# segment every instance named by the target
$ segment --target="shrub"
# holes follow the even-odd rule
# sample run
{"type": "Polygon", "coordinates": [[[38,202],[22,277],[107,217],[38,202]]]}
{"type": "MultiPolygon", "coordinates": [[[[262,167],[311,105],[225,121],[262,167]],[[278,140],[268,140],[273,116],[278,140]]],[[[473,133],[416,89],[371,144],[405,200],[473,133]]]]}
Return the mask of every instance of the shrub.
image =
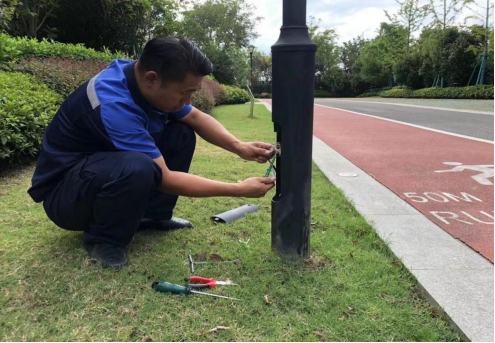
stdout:
{"type": "Polygon", "coordinates": [[[9,63],[5,68],[11,71],[27,73],[34,76],[48,86],[49,88],[66,97],[79,86],[97,74],[107,66],[107,62],[88,61],[78,61],[69,59],[51,58],[31,58],[22,60],[17,63],[9,63]]]}
{"type": "Polygon", "coordinates": [[[455,99],[494,99],[494,89],[493,85],[490,86],[478,86],[458,87],[436,88],[429,88],[421,89],[414,91],[414,98],[424,98],[455,99]]]}
{"type": "Polygon", "coordinates": [[[381,92],[379,96],[386,98],[407,98],[412,97],[413,91],[409,89],[397,87],[396,87],[389,90],[381,92]]]}
{"type": "Polygon", "coordinates": [[[245,90],[235,87],[224,85],[221,86],[225,89],[227,95],[226,104],[239,104],[249,102],[251,99],[248,92],[245,90]]]}
{"type": "Polygon", "coordinates": [[[322,90],[315,90],[314,93],[314,97],[316,98],[320,98],[331,97],[331,95],[328,91],[322,90]]]}
{"type": "Polygon", "coordinates": [[[62,101],[62,97],[58,94],[52,91],[31,76],[18,73],[0,72],[0,160],[6,160],[11,162],[16,158],[26,154],[33,155],[37,153],[40,147],[43,133],[45,129],[53,117],[62,101]]]}
{"type": "Polygon", "coordinates": [[[437,99],[494,99],[494,85],[486,85],[484,86],[452,87],[442,88],[426,88],[413,91],[406,89],[396,88],[380,93],[380,96],[387,98],[414,98],[437,99]]]}
{"type": "Polygon", "coordinates": [[[194,106],[204,113],[211,114],[213,109],[215,105],[215,100],[212,91],[208,87],[203,84],[202,88],[194,93],[193,94],[191,100],[192,105],[194,106]]]}
{"type": "Polygon", "coordinates": [[[210,90],[212,94],[214,99],[215,105],[219,105],[225,103],[227,99],[227,94],[224,88],[216,81],[212,79],[208,78],[204,78],[202,87],[206,87],[210,90]]]}
{"type": "Polygon", "coordinates": [[[14,38],[4,34],[0,34],[0,62],[5,62],[14,61],[25,58],[34,57],[49,57],[68,58],[78,60],[91,60],[105,62],[109,62],[114,59],[121,58],[128,58],[125,54],[119,52],[113,53],[107,49],[101,52],[85,47],[81,44],[74,45],[55,42],[51,42],[45,39],[39,43],[35,38],[20,37],[14,38]]]}
{"type": "Polygon", "coordinates": [[[367,92],[362,94],[361,94],[357,96],[358,98],[371,97],[380,96],[381,92],[367,92]]]}

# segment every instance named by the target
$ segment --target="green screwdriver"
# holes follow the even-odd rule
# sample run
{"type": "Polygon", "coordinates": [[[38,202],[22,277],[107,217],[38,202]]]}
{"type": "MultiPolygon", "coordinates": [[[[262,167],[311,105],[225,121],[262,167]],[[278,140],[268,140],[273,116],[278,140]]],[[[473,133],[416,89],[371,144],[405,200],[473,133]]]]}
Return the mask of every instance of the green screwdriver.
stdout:
{"type": "Polygon", "coordinates": [[[194,291],[187,287],[176,284],[174,284],[167,282],[155,282],[152,284],[152,288],[156,291],[163,292],[167,292],[175,294],[192,294],[190,293],[206,295],[218,298],[230,299],[235,300],[240,300],[242,299],[233,298],[204,292],[194,291]]]}

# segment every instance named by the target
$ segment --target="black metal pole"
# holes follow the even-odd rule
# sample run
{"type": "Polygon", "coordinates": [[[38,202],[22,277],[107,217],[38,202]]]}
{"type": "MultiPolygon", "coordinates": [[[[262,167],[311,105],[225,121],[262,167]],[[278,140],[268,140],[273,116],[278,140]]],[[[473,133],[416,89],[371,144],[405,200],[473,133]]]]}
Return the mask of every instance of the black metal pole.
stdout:
{"type": "Polygon", "coordinates": [[[316,45],[311,41],[306,24],[306,0],[283,0],[283,23],[279,39],[272,47],[272,95],[273,99],[272,108],[272,117],[281,153],[277,156],[276,165],[276,194],[272,201],[272,249],[287,259],[308,258],[309,254],[311,195],[312,147],[315,66],[316,45]]]}

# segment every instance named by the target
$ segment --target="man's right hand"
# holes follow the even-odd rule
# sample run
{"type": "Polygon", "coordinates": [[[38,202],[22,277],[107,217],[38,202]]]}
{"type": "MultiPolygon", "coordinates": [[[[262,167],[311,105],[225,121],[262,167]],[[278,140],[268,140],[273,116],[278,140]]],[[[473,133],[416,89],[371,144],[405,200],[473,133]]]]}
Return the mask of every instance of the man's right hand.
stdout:
{"type": "Polygon", "coordinates": [[[265,196],[266,193],[275,186],[275,177],[252,177],[254,178],[249,178],[241,182],[237,185],[239,189],[239,196],[244,197],[257,198],[265,196]]]}

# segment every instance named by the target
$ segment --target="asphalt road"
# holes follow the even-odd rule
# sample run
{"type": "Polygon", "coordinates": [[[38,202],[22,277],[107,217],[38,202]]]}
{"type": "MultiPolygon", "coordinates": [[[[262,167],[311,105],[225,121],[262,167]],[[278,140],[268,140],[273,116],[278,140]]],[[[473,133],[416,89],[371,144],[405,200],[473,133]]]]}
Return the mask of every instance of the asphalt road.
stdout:
{"type": "Polygon", "coordinates": [[[494,139],[494,116],[490,114],[485,114],[472,112],[449,110],[441,110],[426,108],[422,108],[381,103],[374,103],[316,98],[315,105],[318,104],[380,117],[421,126],[476,138],[493,141],[494,139]]]}

